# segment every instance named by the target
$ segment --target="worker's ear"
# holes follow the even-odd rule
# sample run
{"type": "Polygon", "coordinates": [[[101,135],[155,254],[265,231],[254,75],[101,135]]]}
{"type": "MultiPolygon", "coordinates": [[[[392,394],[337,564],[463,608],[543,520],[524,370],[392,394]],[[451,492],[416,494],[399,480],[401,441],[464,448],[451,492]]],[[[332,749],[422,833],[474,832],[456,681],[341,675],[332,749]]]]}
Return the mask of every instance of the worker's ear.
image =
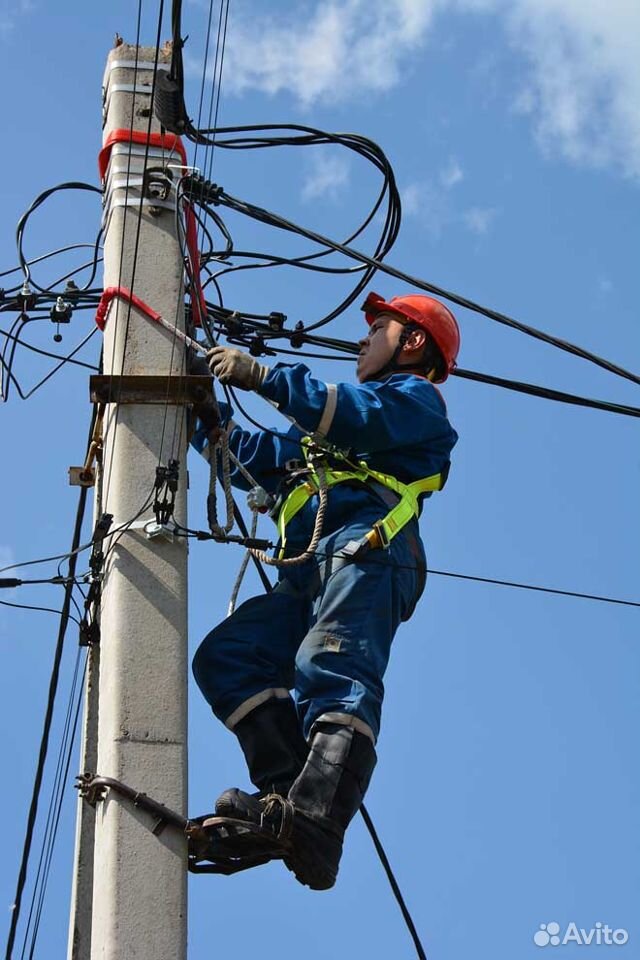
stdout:
{"type": "Polygon", "coordinates": [[[414,357],[424,349],[428,339],[426,331],[416,327],[412,327],[407,333],[404,345],[404,353],[414,357]]]}

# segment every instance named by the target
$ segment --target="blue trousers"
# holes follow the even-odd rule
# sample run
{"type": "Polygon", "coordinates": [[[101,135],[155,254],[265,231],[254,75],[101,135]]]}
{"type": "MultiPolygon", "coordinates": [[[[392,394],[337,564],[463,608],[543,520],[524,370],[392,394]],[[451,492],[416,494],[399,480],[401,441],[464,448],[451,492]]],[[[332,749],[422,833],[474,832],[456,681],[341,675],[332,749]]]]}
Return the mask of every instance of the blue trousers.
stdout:
{"type": "Polygon", "coordinates": [[[320,718],[352,725],[377,741],[384,690],[383,681],[393,638],[401,621],[409,618],[424,586],[424,555],[416,528],[396,535],[387,550],[370,551],[360,562],[345,561],[339,553],[349,540],[360,539],[372,526],[366,520],[342,529],[322,539],[315,557],[301,565],[285,568],[273,592],[249,599],[204,638],[193,660],[194,677],[216,716],[230,728],[262,702],[272,697],[287,697],[292,689],[303,732],[308,740],[314,723],[320,718]]]}

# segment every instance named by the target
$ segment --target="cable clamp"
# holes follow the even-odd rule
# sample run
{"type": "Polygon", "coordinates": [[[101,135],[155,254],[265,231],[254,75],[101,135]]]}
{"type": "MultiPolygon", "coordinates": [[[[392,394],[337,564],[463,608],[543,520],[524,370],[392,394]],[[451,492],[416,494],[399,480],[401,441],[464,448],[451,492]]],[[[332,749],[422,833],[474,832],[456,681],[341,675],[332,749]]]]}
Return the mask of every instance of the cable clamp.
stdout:
{"type": "Polygon", "coordinates": [[[224,192],[224,188],[220,185],[214,183],[204,178],[201,174],[194,174],[183,177],[183,193],[189,199],[201,203],[205,202],[217,205],[220,197],[224,192]]]}
{"type": "Polygon", "coordinates": [[[18,308],[23,311],[29,310],[34,308],[36,304],[37,298],[36,294],[32,290],[27,279],[25,279],[21,289],[15,298],[18,308]]]}
{"type": "MultiPolygon", "coordinates": [[[[156,466],[155,494],[153,509],[158,527],[165,527],[173,516],[179,481],[179,461],[175,459],[170,459],[167,466],[156,466]]],[[[154,536],[160,535],[155,531],[154,536]]]]}

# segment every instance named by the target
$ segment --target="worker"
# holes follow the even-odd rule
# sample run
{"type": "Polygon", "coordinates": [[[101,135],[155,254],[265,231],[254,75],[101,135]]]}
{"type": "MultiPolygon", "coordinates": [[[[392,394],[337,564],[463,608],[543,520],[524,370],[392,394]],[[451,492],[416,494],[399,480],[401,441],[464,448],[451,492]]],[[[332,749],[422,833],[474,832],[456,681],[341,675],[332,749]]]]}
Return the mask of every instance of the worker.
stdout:
{"type": "MultiPolygon", "coordinates": [[[[240,350],[217,346],[207,354],[211,372],[223,384],[256,392],[296,423],[284,435],[267,429],[249,433],[229,420],[226,427],[231,451],[264,489],[278,499],[275,509],[292,514],[285,528],[285,559],[304,553],[313,533],[319,501],[309,477],[329,483],[321,537],[315,553],[301,564],[282,566],[273,591],[246,601],[204,638],[193,660],[194,678],[217,717],[238,737],[257,795],[233,787],[218,798],[215,814],[259,824],[300,882],[318,891],[334,886],[346,828],[362,803],[375,765],[383,696],[383,677],[398,624],[410,617],[425,585],[426,561],[416,519],[425,499],[444,484],[457,434],[448,421],[445,404],[435,384],[443,382],[455,365],[460,334],[453,314],[435,298],[411,294],[385,299],[371,292],[363,305],[369,332],[359,342],[356,385],[323,383],[303,363],[266,365],[240,350]],[[401,501],[408,510],[402,521],[384,521],[401,501]],[[422,488],[412,501],[404,485],[422,481],[422,488]],[[293,509],[291,497],[306,483],[305,492],[293,509]],[[331,485],[339,470],[352,475],[331,485]]],[[[199,422],[191,443],[206,456],[208,427],[199,422]]],[[[236,467],[230,474],[234,485],[248,490],[247,478],[236,467]]],[[[221,403],[224,417],[231,409],[221,403]]]]}

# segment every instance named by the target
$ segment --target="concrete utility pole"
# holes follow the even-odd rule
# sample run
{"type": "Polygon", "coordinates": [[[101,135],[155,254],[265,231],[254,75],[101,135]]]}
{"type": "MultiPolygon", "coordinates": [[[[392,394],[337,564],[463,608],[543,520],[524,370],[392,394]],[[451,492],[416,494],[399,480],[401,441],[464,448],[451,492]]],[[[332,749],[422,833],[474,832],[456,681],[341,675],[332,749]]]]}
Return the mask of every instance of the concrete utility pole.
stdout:
{"type": "MultiPolygon", "coordinates": [[[[186,816],[187,796],[187,540],[149,539],[139,526],[104,541],[109,553],[102,590],[97,767],[90,772],[120,780],[186,816]]],[[[69,955],[74,960],[184,960],[186,954],[187,841],[171,827],[155,836],[152,818],[112,791],[95,807],[94,863],[81,862],[77,873],[69,955]],[[87,902],[92,884],[91,913],[87,902]]],[[[165,403],[168,380],[153,403],[134,402],[119,377],[177,376],[184,372],[184,347],[122,300],[115,299],[104,332],[104,374],[114,377],[112,391],[121,401],[108,404],[104,431],[103,511],[113,515],[113,530],[133,518],[155,520],[149,501],[158,467],[175,457],[181,465],[175,508],[176,521],[186,525],[185,407],[177,402],[165,403]]],[[[160,172],[181,159],[165,149],[120,141],[112,147],[105,185],[104,287],[124,286],[184,330],[182,259],[175,228],[175,190],[160,198],[147,190],[150,168],[160,172]]],[[[104,142],[113,130],[148,132],[155,50],[121,44],[109,53],[104,82],[104,142]]],[[[94,718],[89,715],[85,741],[88,757],[94,718]]],[[[155,119],[150,130],[161,132],[155,119]]]]}

